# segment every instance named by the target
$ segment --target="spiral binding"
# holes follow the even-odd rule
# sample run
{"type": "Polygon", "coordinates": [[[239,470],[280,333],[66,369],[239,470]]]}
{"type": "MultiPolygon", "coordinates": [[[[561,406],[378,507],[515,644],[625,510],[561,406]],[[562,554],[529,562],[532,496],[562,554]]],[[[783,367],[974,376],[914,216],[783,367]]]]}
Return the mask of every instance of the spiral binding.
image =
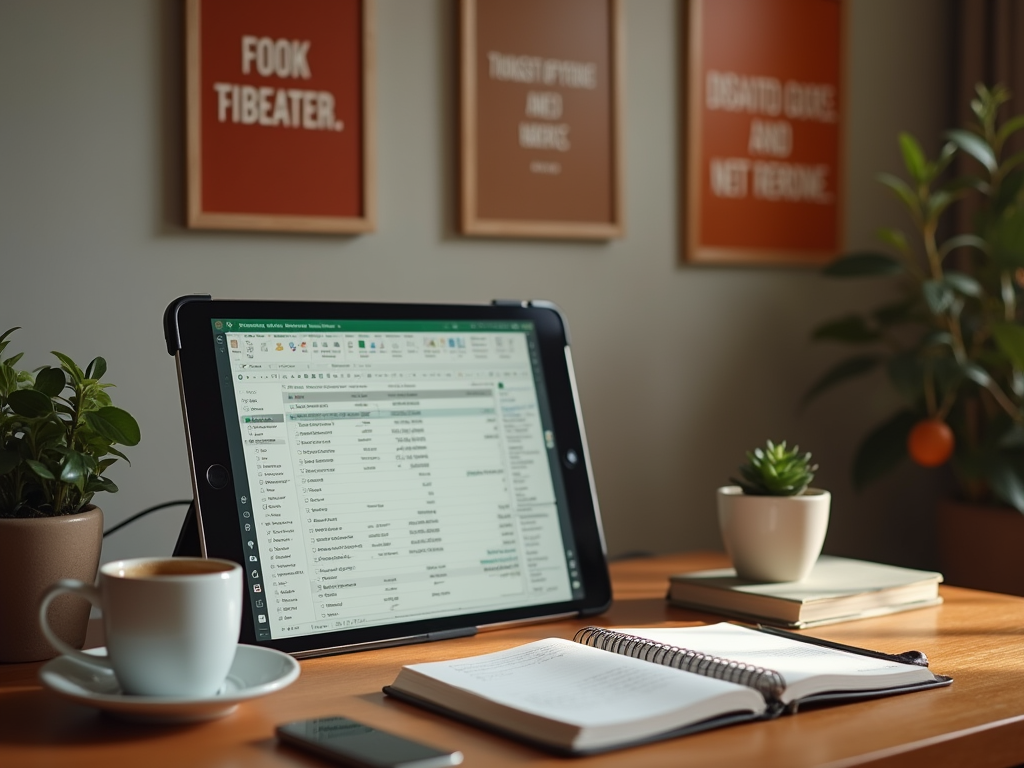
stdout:
{"type": "Polygon", "coordinates": [[[769,701],[779,701],[786,685],[781,674],[773,670],[702,653],[612,630],[590,626],[578,631],[574,638],[575,642],[619,654],[750,687],[758,691],[769,701]]]}

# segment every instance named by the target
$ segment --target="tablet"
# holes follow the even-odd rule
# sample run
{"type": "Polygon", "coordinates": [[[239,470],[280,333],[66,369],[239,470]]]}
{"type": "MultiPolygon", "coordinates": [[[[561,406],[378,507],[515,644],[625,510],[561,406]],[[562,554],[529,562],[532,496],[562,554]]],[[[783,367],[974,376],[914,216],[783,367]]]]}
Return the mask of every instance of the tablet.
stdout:
{"type": "Polygon", "coordinates": [[[242,641],[305,656],[465,635],[492,625],[600,613],[612,599],[599,513],[575,384],[566,322],[555,306],[540,302],[500,302],[480,306],[239,301],[189,295],[170,303],[165,313],[166,346],[176,359],[193,486],[196,530],[200,554],[240,561],[246,572],[242,641]]]}

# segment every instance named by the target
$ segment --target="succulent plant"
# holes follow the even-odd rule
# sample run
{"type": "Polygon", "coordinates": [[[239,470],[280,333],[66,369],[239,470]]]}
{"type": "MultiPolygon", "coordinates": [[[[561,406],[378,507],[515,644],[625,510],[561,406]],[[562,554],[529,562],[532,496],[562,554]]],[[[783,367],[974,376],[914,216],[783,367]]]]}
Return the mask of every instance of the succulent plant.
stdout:
{"type": "Polygon", "coordinates": [[[785,441],[777,444],[768,439],[764,448],[756,448],[751,452],[747,452],[748,463],[741,465],[739,471],[743,479],[729,478],[747,495],[776,496],[793,496],[801,494],[809,485],[818,466],[810,464],[811,456],[809,452],[800,455],[798,445],[789,450],[785,441]]]}

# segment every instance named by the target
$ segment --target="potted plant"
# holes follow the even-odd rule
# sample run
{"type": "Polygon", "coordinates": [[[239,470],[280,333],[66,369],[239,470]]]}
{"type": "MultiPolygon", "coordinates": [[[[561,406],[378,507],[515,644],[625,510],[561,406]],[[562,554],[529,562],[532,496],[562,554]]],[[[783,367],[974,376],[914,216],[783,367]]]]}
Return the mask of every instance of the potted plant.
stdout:
{"type": "MultiPolygon", "coordinates": [[[[866,436],[854,456],[853,483],[859,489],[909,457],[921,466],[936,467],[951,461],[961,499],[986,504],[1000,503],[1024,513],[1024,326],[1020,309],[1024,274],[1024,153],[1005,156],[1009,137],[1024,127],[1024,115],[1001,121],[1000,108],[1010,99],[1006,88],[979,86],[971,106],[973,121],[966,129],[950,130],[937,157],[930,160],[915,137],[901,132],[899,142],[907,179],[881,173],[878,179],[901,199],[913,223],[913,238],[894,228],[878,232],[890,251],[853,253],[841,257],[825,268],[825,274],[838,278],[871,277],[886,281],[883,292],[893,299],[866,313],[856,313],[826,322],[815,330],[812,338],[855,346],[859,351],[825,373],[807,392],[808,401],[841,382],[882,368],[904,404],[866,436]],[[954,203],[966,198],[975,211],[972,231],[943,235],[954,203]],[[951,162],[960,154],[973,158],[973,172],[950,177],[951,162]]],[[[966,583],[943,563],[948,581],[966,583]]]]}
{"type": "MultiPolygon", "coordinates": [[[[0,635],[0,661],[27,661],[53,657],[55,653],[38,628],[38,606],[44,590],[62,577],[91,582],[96,578],[102,540],[102,512],[90,503],[97,492],[117,492],[117,486],[103,473],[120,458],[126,458],[114,445],[136,446],[141,436],[138,424],[129,413],[112,405],[107,389],[113,385],[101,382],[107,368],[104,358],[96,357],[83,371],[68,355],[52,352],[61,365],[28,371],[17,368],[22,353],[1,359],[15,327],[0,335],[0,585],[0,611],[4,628],[0,635]]],[[[86,601],[69,596],[54,601],[50,614],[52,627],[66,642],[80,648],[84,641],[90,607],[86,601]]]]}
{"type": "Polygon", "coordinates": [[[818,465],[811,465],[811,453],[800,454],[798,446],[788,449],[785,441],[777,444],[768,439],[765,447],[747,453],[748,462],[738,468],[742,479],[730,478],[734,485],[718,488],[718,519],[725,547],[740,578],[753,581],[782,582],[799,581],[807,576],[820,555],[828,527],[830,492],[809,487],[818,465]]]}

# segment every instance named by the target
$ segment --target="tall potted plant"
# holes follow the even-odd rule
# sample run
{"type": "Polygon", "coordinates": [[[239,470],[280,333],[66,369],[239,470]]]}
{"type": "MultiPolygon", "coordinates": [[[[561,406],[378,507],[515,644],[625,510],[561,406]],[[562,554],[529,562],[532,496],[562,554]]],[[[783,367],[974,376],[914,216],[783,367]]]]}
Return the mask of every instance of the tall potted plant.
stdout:
{"type": "Polygon", "coordinates": [[[929,160],[916,138],[904,132],[898,136],[907,178],[882,174],[877,178],[903,202],[913,223],[912,237],[897,229],[879,230],[888,251],[845,254],[825,268],[825,274],[839,278],[869,277],[887,280],[891,300],[866,313],[851,314],[822,324],[812,333],[815,340],[839,342],[859,349],[823,375],[804,396],[808,401],[844,381],[882,368],[904,404],[866,436],[856,453],[853,471],[854,486],[863,487],[909,457],[921,466],[936,467],[951,461],[961,499],[984,504],[1001,503],[1024,514],[1024,328],[1021,300],[1024,289],[1024,153],[1007,155],[1006,141],[1024,126],[1024,115],[1002,120],[999,113],[1010,97],[1006,88],[979,85],[971,106],[973,121],[964,129],[950,130],[937,157],[929,160]],[[973,229],[943,237],[954,203],[968,198],[975,209],[973,229]],[[973,158],[974,171],[951,177],[948,170],[958,154],[973,158]]]}
{"type": "MultiPolygon", "coordinates": [[[[15,327],[0,335],[0,586],[0,614],[4,626],[0,636],[0,662],[25,661],[49,658],[56,653],[38,630],[38,604],[46,587],[64,577],[91,582],[96,576],[102,540],[102,512],[90,503],[97,492],[116,492],[118,487],[103,473],[123,455],[114,445],[136,446],[141,436],[138,424],[129,413],[112,405],[107,389],[113,385],[101,381],[106,371],[105,359],[97,357],[83,371],[69,356],[53,351],[60,367],[45,366],[32,371],[17,368],[22,353],[1,359],[15,327]]],[[[82,647],[90,608],[85,601],[68,596],[55,600],[51,608],[51,627],[70,644],[82,647]]]]}

